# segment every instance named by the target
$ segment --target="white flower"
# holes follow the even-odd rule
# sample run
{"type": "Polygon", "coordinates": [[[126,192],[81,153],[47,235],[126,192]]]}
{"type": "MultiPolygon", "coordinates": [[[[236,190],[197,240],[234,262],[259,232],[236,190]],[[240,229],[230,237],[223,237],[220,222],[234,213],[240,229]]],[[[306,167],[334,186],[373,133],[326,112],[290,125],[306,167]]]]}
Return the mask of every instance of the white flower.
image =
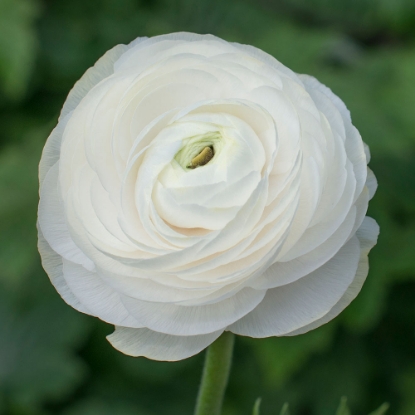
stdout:
{"type": "Polygon", "coordinates": [[[343,310],[357,295],[368,272],[368,253],[375,243],[379,229],[375,221],[365,216],[369,200],[377,187],[375,177],[367,167],[369,154],[342,101],[313,77],[296,74],[269,55],[253,47],[224,41],[214,36],[181,33],[151,38],[140,38],[128,45],[118,45],[104,55],[75,85],[64,104],[58,124],[47,141],[40,164],[39,245],[43,265],[56,289],[70,306],[117,326],[109,340],[114,347],[127,354],[161,360],[179,360],[200,352],[226,330],[245,336],[262,337],[300,334],[326,323],[343,310]]]}

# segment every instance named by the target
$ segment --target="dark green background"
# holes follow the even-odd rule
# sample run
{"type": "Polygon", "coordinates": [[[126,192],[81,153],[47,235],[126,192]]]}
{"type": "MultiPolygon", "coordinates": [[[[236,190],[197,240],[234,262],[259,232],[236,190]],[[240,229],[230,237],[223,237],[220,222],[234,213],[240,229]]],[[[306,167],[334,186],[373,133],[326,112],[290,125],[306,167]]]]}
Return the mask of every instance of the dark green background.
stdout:
{"type": "Polygon", "coordinates": [[[202,355],[176,363],[163,363],[125,356],[112,349],[105,339],[113,327],[74,311],[61,300],[42,269],[36,247],[37,167],[43,145],[56,120],[67,93],[78,78],[108,49],[119,43],[127,43],[139,36],[149,36],[182,30],[216,34],[228,40],[251,44],[263,49],[297,72],[315,75],[343,99],[351,111],[353,120],[373,152],[371,166],[379,180],[379,189],[368,211],[380,224],[381,232],[378,244],[370,255],[371,269],[368,279],[359,297],[338,319],[308,334],[293,338],[237,339],[233,369],[225,404],[225,415],[249,415],[256,397],[263,396],[262,415],[277,414],[283,403],[288,400],[293,415],[333,415],[341,395],[347,395],[353,414],[366,414],[385,401],[391,402],[390,414],[415,415],[415,13],[415,0],[279,0],[241,1],[95,0],[39,1],[33,0],[0,0],[0,413],[9,415],[160,415],[191,414],[203,361],[202,355]]]}

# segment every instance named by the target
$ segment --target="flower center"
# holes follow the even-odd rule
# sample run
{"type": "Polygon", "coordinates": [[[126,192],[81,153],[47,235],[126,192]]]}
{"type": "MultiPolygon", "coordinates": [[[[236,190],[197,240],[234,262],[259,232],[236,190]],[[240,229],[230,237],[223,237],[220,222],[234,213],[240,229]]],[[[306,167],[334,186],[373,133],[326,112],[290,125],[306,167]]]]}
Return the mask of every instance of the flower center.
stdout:
{"type": "Polygon", "coordinates": [[[176,154],[174,158],[177,163],[186,171],[192,170],[205,165],[211,161],[214,157],[220,153],[225,144],[222,136],[219,131],[212,131],[204,134],[195,135],[187,138],[182,141],[182,147],[176,154]]]}
{"type": "Polygon", "coordinates": [[[198,155],[192,159],[190,164],[186,167],[192,169],[196,168],[200,166],[204,166],[206,164],[212,159],[214,155],[214,151],[213,146],[207,146],[198,155]]]}

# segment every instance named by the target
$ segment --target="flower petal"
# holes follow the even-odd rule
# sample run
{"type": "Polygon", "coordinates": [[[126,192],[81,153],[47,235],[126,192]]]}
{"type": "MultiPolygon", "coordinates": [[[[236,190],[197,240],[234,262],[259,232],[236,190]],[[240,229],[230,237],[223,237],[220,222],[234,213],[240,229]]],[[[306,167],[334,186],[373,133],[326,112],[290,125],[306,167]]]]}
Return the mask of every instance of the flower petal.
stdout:
{"type": "Polygon", "coordinates": [[[89,271],[80,265],[64,260],[63,261],[63,276],[70,289],[83,305],[90,310],[90,314],[97,316],[102,320],[115,325],[122,325],[128,327],[142,327],[126,309],[120,299],[120,295],[109,286],[105,284],[103,280],[99,277],[97,273],[89,271]]]}
{"type": "Polygon", "coordinates": [[[203,335],[193,336],[175,336],[156,332],[145,328],[137,329],[116,326],[115,332],[106,337],[112,346],[125,354],[136,357],[141,356],[160,361],[175,361],[188,358],[198,353],[208,346],[222,334],[223,330],[203,335]]]}
{"type": "Polygon", "coordinates": [[[92,314],[85,305],[83,305],[70,289],[63,275],[63,264],[62,257],[53,250],[45,239],[39,226],[38,227],[38,247],[42,262],[42,265],[55,288],[67,304],[79,311],[88,314],[92,314]]]}
{"type": "Polygon", "coordinates": [[[249,288],[244,288],[231,297],[219,302],[211,304],[201,304],[197,306],[183,306],[165,303],[154,303],[146,301],[142,301],[123,295],[122,300],[129,312],[144,326],[156,331],[174,335],[194,335],[205,334],[220,330],[233,323],[251,311],[264,299],[265,291],[254,290],[249,288]]]}
{"type": "Polygon", "coordinates": [[[299,280],[284,286],[269,290],[261,304],[245,317],[227,328],[236,334],[254,337],[264,337],[285,335],[317,320],[323,316],[338,302],[354,279],[358,265],[360,254],[360,246],[357,238],[353,237],[333,258],[320,268],[299,280]]]}
{"type": "Polygon", "coordinates": [[[366,217],[356,234],[360,242],[361,254],[355,278],[339,301],[331,308],[329,312],[319,319],[310,324],[286,334],[287,335],[291,336],[305,333],[327,323],[341,313],[356,297],[360,291],[368,273],[369,268],[368,259],[368,254],[371,248],[376,244],[379,228],[376,222],[372,218],[366,217]]]}

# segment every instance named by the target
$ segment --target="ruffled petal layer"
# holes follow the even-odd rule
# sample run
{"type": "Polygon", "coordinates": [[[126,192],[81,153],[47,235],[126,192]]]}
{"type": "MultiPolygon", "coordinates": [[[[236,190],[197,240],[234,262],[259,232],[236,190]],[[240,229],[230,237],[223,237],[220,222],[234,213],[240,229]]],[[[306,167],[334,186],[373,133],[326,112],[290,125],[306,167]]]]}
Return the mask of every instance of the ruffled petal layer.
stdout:
{"type": "Polygon", "coordinates": [[[199,353],[219,337],[223,331],[219,331],[205,335],[191,336],[174,336],[156,332],[145,328],[139,329],[134,329],[117,326],[115,332],[106,337],[113,347],[125,354],[136,357],[141,356],[146,357],[150,359],[164,361],[175,361],[185,359],[199,353]]]}

